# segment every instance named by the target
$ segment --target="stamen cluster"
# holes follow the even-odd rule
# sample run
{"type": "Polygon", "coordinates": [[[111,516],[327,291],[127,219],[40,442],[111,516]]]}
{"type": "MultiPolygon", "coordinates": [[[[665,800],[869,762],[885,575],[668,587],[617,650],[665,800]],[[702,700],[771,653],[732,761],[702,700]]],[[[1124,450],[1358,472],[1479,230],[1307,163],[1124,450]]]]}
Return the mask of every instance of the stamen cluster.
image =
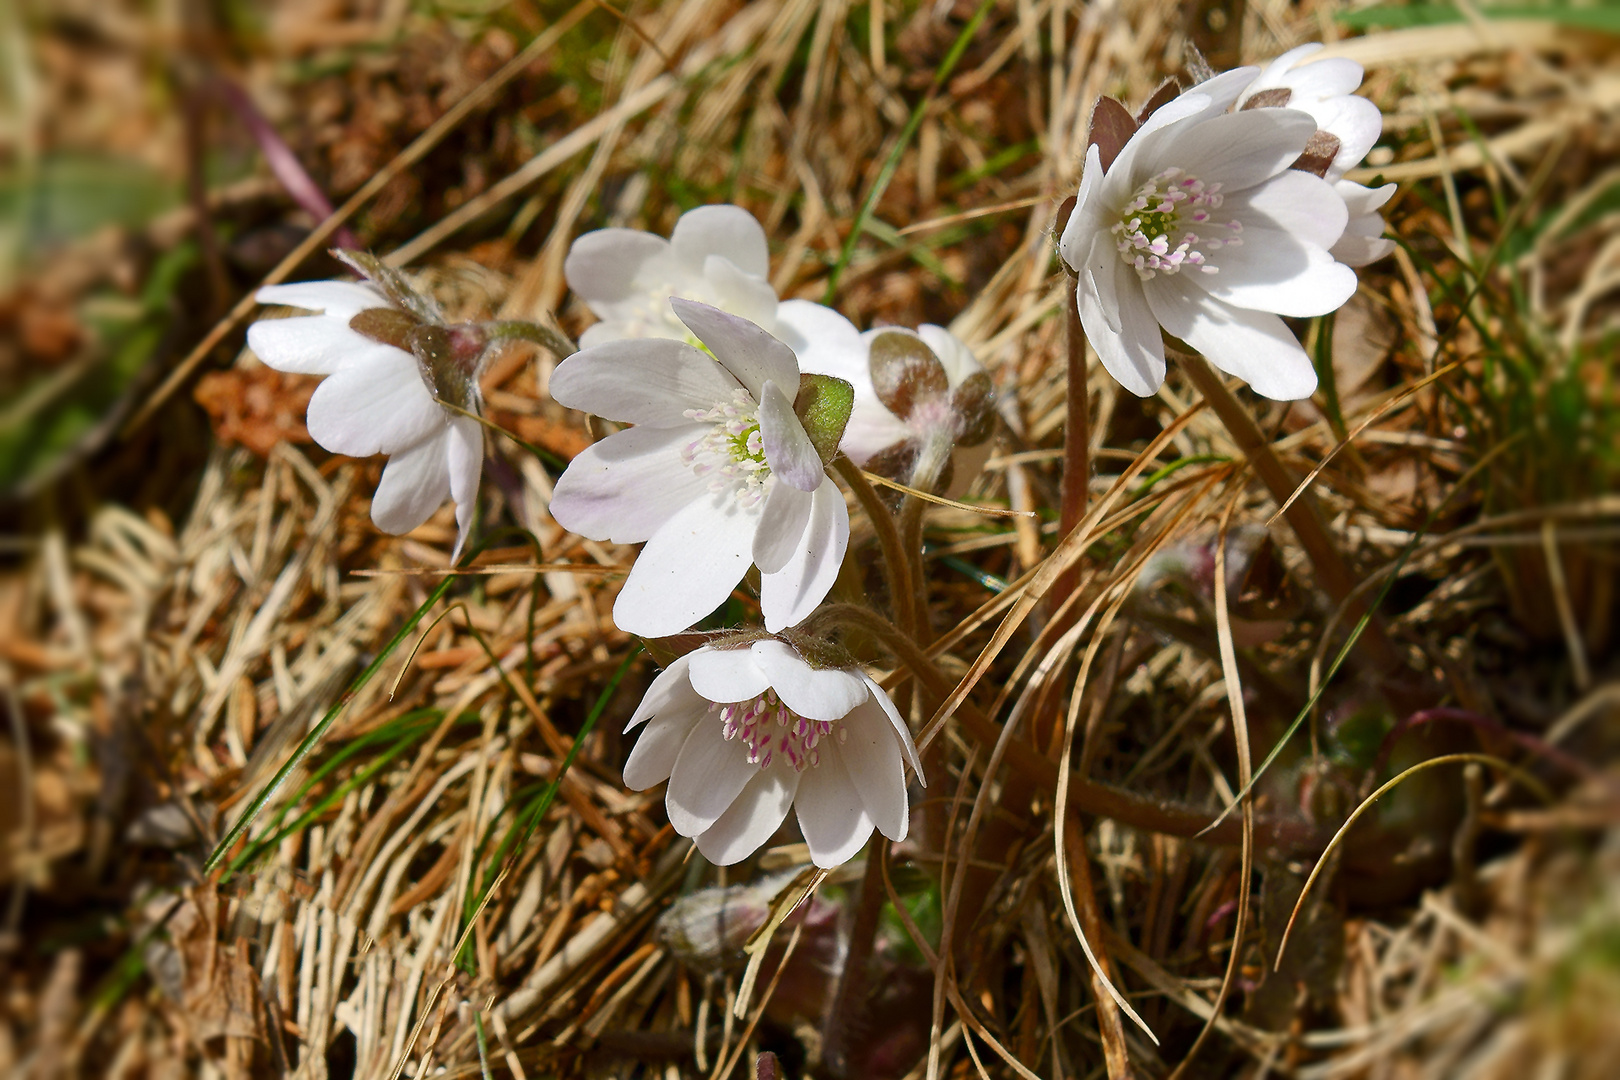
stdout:
{"type": "Polygon", "coordinates": [[[712,475],[708,490],[715,493],[734,490],[738,504],[749,508],[763,499],[765,484],[770,474],[760,430],[757,405],[747,390],[734,390],[731,402],[719,403],[707,410],[689,409],[682,414],[693,422],[713,424],[708,432],[682,448],[681,460],[700,476],[712,475]]]}
{"type": "Polygon", "coordinates": [[[835,737],[841,745],[847,742],[847,731],[834,722],[811,720],[799,715],[781,702],[773,688],[749,701],[730,703],[710,703],[709,712],[717,714],[723,726],[722,735],[728,741],[741,741],[747,748],[749,763],[766,769],[779,753],[798,773],[820,764],[821,756],[818,745],[824,738],[835,737]]]}
{"type": "Polygon", "coordinates": [[[1218,221],[1211,214],[1224,203],[1220,182],[1208,184],[1172,165],[1141,185],[1122,211],[1121,220],[1111,226],[1119,255],[1145,282],[1160,273],[1173,274],[1190,265],[1207,274],[1218,273],[1218,267],[1206,264],[1205,251],[1241,246],[1242,223],[1238,220],[1218,221]]]}

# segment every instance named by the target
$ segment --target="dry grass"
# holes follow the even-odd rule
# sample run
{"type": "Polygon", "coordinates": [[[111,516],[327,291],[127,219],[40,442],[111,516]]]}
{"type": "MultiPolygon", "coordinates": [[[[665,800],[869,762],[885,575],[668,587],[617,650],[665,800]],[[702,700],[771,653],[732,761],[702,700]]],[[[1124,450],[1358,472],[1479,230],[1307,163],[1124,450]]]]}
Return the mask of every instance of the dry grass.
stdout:
{"type": "MultiPolygon", "coordinates": [[[[1076,185],[1087,110],[1100,92],[1140,101],[1200,48],[1218,68],[1345,32],[1335,2],[914,5],[673,0],[614,18],[585,3],[545,54],[420,145],[421,161],[355,207],[362,239],[410,264],[452,311],[585,322],[560,273],[570,239],[604,223],[666,230],[689,204],[736,200],[766,223],[780,293],[832,301],[860,324],[948,322],[994,374],[1003,402],[998,449],[972,498],[1041,515],[1006,520],[946,509],[930,515],[934,667],[888,679],[922,731],[946,697],[962,700],[929,749],[936,772],[909,842],[824,884],[798,929],[782,930],[737,1019],[743,938],[805,853],[790,841],[729,874],[704,865],[665,824],[661,793],[623,790],[621,726],[655,668],[608,617],[630,550],[571,537],[545,513],[555,469],[503,438],[486,484],[484,572],[446,578],[450,509],[404,539],[378,535],[366,512],[379,464],[324,456],[296,423],[302,389],[241,356],[202,394],[228,444],[192,453],[194,485],[135,483],[154,431],[178,431],[197,406],[183,399],[19,508],[0,588],[0,892],[0,1072],[28,1076],[722,1076],[748,1072],[758,1048],[775,1050],[790,1077],[1056,1076],[1605,1077],[1620,1069],[1620,814],[1615,627],[1617,407],[1613,363],[1620,280],[1620,39],[1540,19],[1380,29],[1331,46],[1363,63],[1387,133],[1365,173],[1403,182],[1389,216],[1404,249],[1369,270],[1349,307],[1302,332],[1332,376],[1315,401],[1286,407],[1247,398],[1282,463],[1311,489],[1405,667],[1393,679],[1352,658],[1332,676],[1348,626],[1222,424],[1180,375],[1140,403],[1091,365],[1093,518],[1064,544],[1056,524],[1067,367],[1051,218],[1076,185]],[[1355,804],[1399,770],[1450,752],[1476,760],[1417,773],[1380,801],[1329,857],[1278,963],[1278,945],[1305,878],[1355,804]],[[837,969],[861,891],[887,897],[866,991],[835,1007],[837,969]],[[336,719],[213,874],[202,863],[302,738],[326,715],[336,719]],[[1157,1043],[1120,1013],[1084,956],[1076,926],[1157,1043]],[[1298,716],[1305,719],[1236,813],[1238,791],[1298,716]],[[844,264],[839,258],[887,160],[895,164],[844,264]],[[1069,607],[1033,597],[1059,570],[1073,568],[1069,607]],[[978,10],[985,16],[947,78],[935,75],[978,10]]],[[[346,198],[564,12],[521,3],[420,13],[409,5],[287,6],[241,71],[321,185],[346,198]]],[[[543,394],[553,356],[522,351],[497,362],[485,390],[496,423],[563,458],[591,437],[543,394]]],[[[263,184],[210,205],[225,233],[310,225],[263,184]]],[[[23,36],[52,95],[84,30],[74,15],[31,22],[23,36]]],[[[82,16],[120,63],[165,55],[162,34],[131,16],[82,16]]],[[[289,249],[190,282],[220,312],[289,249]]],[[[49,265],[87,265],[128,233],[58,250],[49,265]]],[[[178,245],[199,215],[182,209],[139,236],[178,245]]],[[[179,122],[156,109],[148,137],[184,162],[179,122]]],[[[873,534],[857,520],[852,547],[878,595],[873,534]]],[[[209,327],[202,319],[158,355],[176,363],[209,327]]],[[[69,311],[96,278],[60,273],[69,311]]]]}

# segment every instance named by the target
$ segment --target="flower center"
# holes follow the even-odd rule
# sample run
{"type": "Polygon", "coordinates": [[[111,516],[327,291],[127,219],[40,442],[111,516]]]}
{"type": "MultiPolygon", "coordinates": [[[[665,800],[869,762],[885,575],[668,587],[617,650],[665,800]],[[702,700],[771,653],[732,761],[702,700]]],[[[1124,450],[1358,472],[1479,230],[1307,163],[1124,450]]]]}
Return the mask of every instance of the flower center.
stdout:
{"type": "Polygon", "coordinates": [[[682,460],[699,476],[712,476],[709,487],[712,492],[734,491],[740,505],[751,507],[763,498],[770,471],[764,452],[758,416],[758,406],[745,389],[734,389],[731,401],[719,403],[709,410],[687,409],[683,415],[694,422],[710,424],[709,430],[682,449],[682,460]]]}
{"type": "Polygon", "coordinates": [[[834,738],[841,744],[847,741],[847,731],[835,722],[808,720],[783,705],[773,689],[766,689],[765,693],[749,701],[730,703],[711,703],[709,711],[717,714],[723,725],[723,737],[729,741],[740,741],[747,749],[749,763],[765,768],[779,757],[786,760],[798,773],[818,765],[821,757],[818,746],[823,739],[834,738]]]}
{"type": "Polygon", "coordinates": [[[1159,273],[1174,274],[1191,265],[1206,273],[1217,273],[1218,267],[1206,264],[1206,252],[1241,244],[1242,223],[1236,220],[1217,221],[1214,214],[1224,202],[1219,183],[1208,184],[1171,166],[1142,185],[1124,207],[1119,221],[1111,227],[1120,257],[1135,269],[1141,280],[1149,280],[1159,273]]]}

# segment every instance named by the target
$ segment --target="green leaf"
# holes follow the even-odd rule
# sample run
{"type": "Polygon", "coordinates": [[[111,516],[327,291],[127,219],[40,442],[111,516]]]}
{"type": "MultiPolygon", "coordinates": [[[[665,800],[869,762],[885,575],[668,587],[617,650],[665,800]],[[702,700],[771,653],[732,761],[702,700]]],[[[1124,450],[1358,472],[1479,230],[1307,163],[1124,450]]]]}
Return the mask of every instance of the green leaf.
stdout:
{"type": "Polygon", "coordinates": [[[801,421],[823,464],[828,465],[835,456],[853,407],[853,387],[849,382],[835,377],[808,373],[801,375],[799,390],[794,402],[794,411],[801,421]]]}

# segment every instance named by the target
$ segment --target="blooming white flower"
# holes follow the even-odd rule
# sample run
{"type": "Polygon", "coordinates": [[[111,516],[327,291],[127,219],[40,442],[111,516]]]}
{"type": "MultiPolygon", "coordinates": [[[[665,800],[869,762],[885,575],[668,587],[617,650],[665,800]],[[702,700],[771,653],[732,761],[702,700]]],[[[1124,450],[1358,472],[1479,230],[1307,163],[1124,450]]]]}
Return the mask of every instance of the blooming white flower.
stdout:
{"type": "Polygon", "coordinates": [[[764,229],[750,213],[734,205],[710,205],[692,209],[679,218],[668,240],[647,232],[622,228],[607,228],[582,235],[573,242],[563,268],[568,284],[601,320],[581,334],[580,345],[585,348],[618,339],[651,337],[689,340],[690,334],[667,303],[671,295],[698,301],[752,321],[770,332],[776,329],[777,293],[767,280],[769,257],[764,229]]]}
{"type": "Polygon", "coordinates": [[[684,324],[711,352],[671,340],[624,340],[595,345],[563,361],[551,376],[551,395],[566,406],[636,425],[610,436],[576,456],[557,484],[550,512],[564,527],[591,538],[622,543],[646,542],[614,606],[614,620],[623,630],[653,638],[681,632],[722,603],[753,563],[761,573],[760,603],[767,629],[775,633],[804,619],[825,596],[835,579],[848,544],[848,508],[793,407],[801,376],[793,351],[753,323],[701,303],[673,298],[670,303],[684,324]]]}
{"type": "Polygon", "coordinates": [[[777,831],[792,805],[815,865],[830,869],[857,854],[875,827],[891,840],[903,840],[909,831],[905,764],[921,779],[921,766],[908,728],[883,690],[858,668],[814,667],[791,645],[778,639],[761,639],[739,648],[704,647],[675,660],[655,679],[625,730],[648,722],[625,766],[624,783],[638,791],[667,780],[666,809],[675,832],[695,838],[699,851],[711,862],[726,866],[747,857],[777,831]]]}
{"type": "Polygon", "coordinates": [[[1355,94],[1365,74],[1361,65],[1347,58],[1309,59],[1324,47],[1318,42],[1297,47],[1271,61],[1236,100],[1236,108],[1283,107],[1305,111],[1316,120],[1319,138],[1325,136],[1320,174],[1334,187],[1349,209],[1349,222],[1340,241],[1329,249],[1337,260],[1351,266],[1363,266],[1392,252],[1395,243],[1381,237],[1385,223],[1377,212],[1396,192],[1394,183],[1374,190],[1343,178],[1345,173],[1359,165],[1382,132],[1382,113],[1375,104],[1355,94]]]}
{"type": "MultiPolygon", "coordinates": [[[[263,287],[255,296],[260,303],[302,308],[320,314],[258,321],[248,329],[248,345],[263,363],[279,371],[328,376],[315,390],[308,407],[307,426],[313,441],[330,451],[360,458],[380,453],[390,455],[372,502],[371,517],[379,529],[392,534],[408,533],[428,519],[448,497],[455,501],[458,535],[451,561],[458,558],[471,527],[482,468],[483,434],[478,421],[443,407],[441,398],[475,413],[480,405],[476,378],[468,377],[436,384],[431,366],[403,348],[361,331],[383,328],[396,339],[398,329],[428,326],[444,332],[439,341],[465,357],[468,343],[454,336],[471,328],[443,327],[422,319],[436,311],[408,312],[393,304],[383,290],[368,282],[322,281],[263,287]]],[[[481,354],[481,340],[472,345],[481,354]]]]}
{"type": "Polygon", "coordinates": [[[994,394],[991,381],[967,344],[942,327],[927,323],[914,330],[888,326],[863,332],[834,309],[803,301],[785,301],[778,315],[803,371],[834,376],[852,384],[855,402],[839,449],[856,464],[908,482],[911,468],[930,439],[942,439],[951,447],[947,494],[954,497],[963,493],[982,468],[992,449],[989,433],[994,394]]]}
{"type": "Polygon", "coordinates": [[[1164,379],[1165,363],[1160,327],[1199,351],[1218,367],[1243,379],[1264,396],[1287,400],[1307,397],[1317,385],[1313,364],[1278,315],[1311,316],[1335,310],[1355,292],[1356,274],[1328,252],[1344,233],[1349,211],[1331,184],[1292,166],[1318,128],[1310,114],[1285,107],[1224,111],[1254,76],[1250,68],[1218,76],[1160,107],[1131,134],[1105,171],[1097,142],[1088,146],[1085,169],[1075,208],[1059,242],[1062,257],[1077,274],[1080,321],[1106,369],[1126,388],[1143,397],[1155,392],[1164,379]]]}

